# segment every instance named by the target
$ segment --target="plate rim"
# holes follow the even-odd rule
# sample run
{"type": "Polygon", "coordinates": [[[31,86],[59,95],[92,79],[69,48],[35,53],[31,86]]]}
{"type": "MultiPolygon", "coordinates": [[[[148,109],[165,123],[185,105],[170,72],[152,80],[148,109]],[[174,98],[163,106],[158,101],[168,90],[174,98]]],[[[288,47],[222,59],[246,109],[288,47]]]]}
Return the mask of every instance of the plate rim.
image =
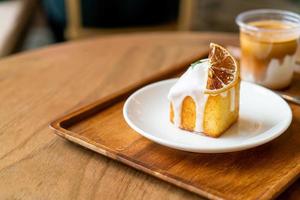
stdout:
{"type": "Polygon", "coordinates": [[[215,147],[211,148],[201,148],[203,147],[196,148],[192,148],[186,145],[179,145],[171,141],[167,141],[159,137],[153,135],[135,125],[128,115],[128,110],[129,104],[135,96],[149,89],[158,85],[163,84],[169,82],[175,81],[179,78],[171,78],[173,79],[168,79],[155,82],[147,85],[137,90],[133,93],[127,98],[123,107],[123,116],[127,124],[134,130],[141,135],[152,141],[165,146],[176,149],[190,152],[201,153],[222,153],[240,151],[252,148],[269,142],[273,140],[278,137],[287,130],[290,125],[292,121],[292,112],[290,107],[286,101],[282,99],[279,95],[269,89],[259,85],[249,82],[245,81],[241,81],[241,84],[247,84],[253,87],[259,88],[259,90],[263,90],[280,99],[280,101],[287,109],[288,118],[272,127],[266,131],[260,133],[258,136],[262,134],[266,134],[270,131],[272,134],[272,130],[280,124],[280,129],[274,133],[269,137],[265,137],[255,142],[250,140],[241,143],[236,145],[216,148],[215,147]]]}

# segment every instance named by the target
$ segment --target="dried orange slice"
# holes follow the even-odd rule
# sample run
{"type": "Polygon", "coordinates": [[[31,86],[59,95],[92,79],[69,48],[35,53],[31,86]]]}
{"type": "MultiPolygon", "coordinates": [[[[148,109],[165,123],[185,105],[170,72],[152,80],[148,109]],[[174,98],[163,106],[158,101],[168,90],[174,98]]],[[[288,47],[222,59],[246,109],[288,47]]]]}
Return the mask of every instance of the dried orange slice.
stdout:
{"type": "Polygon", "coordinates": [[[210,45],[209,60],[210,66],[208,70],[208,77],[206,89],[206,93],[214,94],[218,94],[223,92],[228,89],[236,85],[240,79],[239,74],[239,67],[238,63],[232,55],[224,48],[219,45],[212,43],[210,45]]]}

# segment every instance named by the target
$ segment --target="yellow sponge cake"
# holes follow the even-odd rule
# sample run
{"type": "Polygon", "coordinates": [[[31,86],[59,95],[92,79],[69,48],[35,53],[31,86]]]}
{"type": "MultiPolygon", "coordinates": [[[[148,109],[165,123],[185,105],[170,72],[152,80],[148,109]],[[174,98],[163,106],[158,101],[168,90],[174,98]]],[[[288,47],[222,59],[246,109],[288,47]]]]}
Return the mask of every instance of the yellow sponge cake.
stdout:
{"type": "Polygon", "coordinates": [[[239,68],[238,64],[225,48],[215,44],[211,44],[209,58],[193,63],[189,69],[188,69],[171,89],[168,96],[170,103],[170,121],[180,128],[190,131],[201,132],[212,137],[218,137],[234,123],[237,121],[239,112],[239,93],[240,87],[239,68]]]}

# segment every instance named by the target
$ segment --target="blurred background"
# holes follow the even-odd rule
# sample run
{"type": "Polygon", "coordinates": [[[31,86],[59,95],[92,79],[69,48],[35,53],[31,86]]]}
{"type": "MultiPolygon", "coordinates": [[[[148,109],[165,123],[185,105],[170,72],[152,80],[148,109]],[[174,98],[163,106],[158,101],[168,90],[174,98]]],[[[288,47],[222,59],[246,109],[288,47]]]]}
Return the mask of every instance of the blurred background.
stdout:
{"type": "Polygon", "coordinates": [[[274,8],[288,10],[298,13],[300,10],[300,0],[254,0],[250,1],[238,0],[133,0],[0,0],[0,58],[4,57],[11,54],[41,47],[56,43],[83,38],[124,33],[151,31],[212,31],[237,32],[237,27],[234,21],[236,15],[243,11],[252,9],[263,8],[274,8]]]}

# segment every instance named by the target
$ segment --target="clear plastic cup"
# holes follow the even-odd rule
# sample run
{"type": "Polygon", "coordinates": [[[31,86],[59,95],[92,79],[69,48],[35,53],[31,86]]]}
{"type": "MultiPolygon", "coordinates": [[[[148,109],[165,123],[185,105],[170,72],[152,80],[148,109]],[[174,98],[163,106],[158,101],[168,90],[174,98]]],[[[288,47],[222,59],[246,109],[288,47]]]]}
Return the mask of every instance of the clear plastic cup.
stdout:
{"type": "Polygon", "coordinates": [[[298,42],[300,34],[300,16],[295,13],[287,11],[270,9],[261,9],[257,10],[253,10],[244,12],[238,15],[235,22],[239,25],[240,31],[241,61],[241,76],[243,80],[254,82],[273,89],[281,89],[287,87],[291,82],[293,75],[295,63],[295,56],[298,46],[298,42]]]}

